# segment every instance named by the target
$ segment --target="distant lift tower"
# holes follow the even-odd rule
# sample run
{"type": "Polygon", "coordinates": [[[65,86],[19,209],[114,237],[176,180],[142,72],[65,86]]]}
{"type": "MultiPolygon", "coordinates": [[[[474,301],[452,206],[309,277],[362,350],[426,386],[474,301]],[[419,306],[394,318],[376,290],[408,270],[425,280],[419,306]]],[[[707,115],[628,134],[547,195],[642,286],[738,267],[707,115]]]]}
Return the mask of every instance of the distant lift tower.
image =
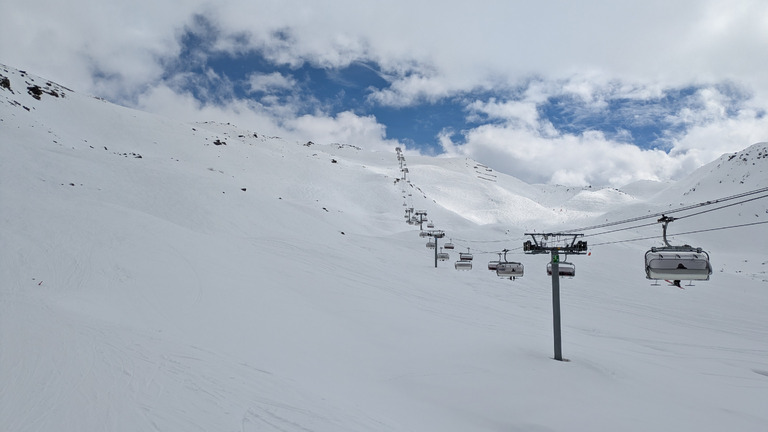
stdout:
{"type": "Polygon", "coordinates": [[[424,210],[417,210],[413,213],[418,217],[419,229],[423,231],[423,222],[427,221],[427,212],[424,210]]]}
{"type": "Polygon", "coordinates": [[[559,284],[560,276],[560,271],[559,266],[561,253],[567,255],[571,254],[574,255],[584,254],[587,250],[587,245],[586,241],[577,241],[577,238],[583,236],[583,234],[560,233],[525,233],[526,236],[531,236],[532,240],[524,242],[523,247],[525,253],[530,254],[551,254],[552,293],[553,309],[554,344],[554,358],[559,361],[563,361],[561,343],[560,300],[560,288],[559,284]]]}
{"type": "Polygon", "coordinates": [[[437,243],[438,239],[444,238],[445,234],[443,231],[437,230],[433,230],[429,231],[426,231],[426,236],[430,237],[434,239],[434,246],[435,256],[434,263],[436,269],[438,266],[438,261],[439,257],[438,250],[438,245],[437,243]]]}

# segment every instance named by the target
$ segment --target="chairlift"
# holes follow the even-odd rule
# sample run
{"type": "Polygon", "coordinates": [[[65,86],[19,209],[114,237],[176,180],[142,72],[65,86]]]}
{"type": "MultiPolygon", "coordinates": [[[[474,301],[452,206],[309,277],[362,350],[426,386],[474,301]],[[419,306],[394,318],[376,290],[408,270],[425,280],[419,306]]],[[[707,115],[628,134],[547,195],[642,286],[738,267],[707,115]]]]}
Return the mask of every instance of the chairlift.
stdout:
{"type": "Polygon", "coordinates": [[[646,278],[653,280],[709,280],[712,270],[708,253],[699,248],[693,248],[689,246],[681,246],[679,247],[671,247],[653,248],[645,253],[645,258],[646,278]]]}
{"type": "Polygon", "coordinates": [[[524,276],[524,267],[522,263],[518,262],[511,262],[507,260],[507,255],[508,249],[503,250],[504,255],[502,260],[500,254],[500,260],[496,267],[496,272],[497,276],[514,280],[515,278],[524,276]]]}
{"type": "Polygon", "coordinates": [[[440,261],[446,261],[450,259],[450,257],[448,253],[446,252],[442,252],[443,248],[441,246],[441,250],[437,255],[437,259],[440,261]]]}
{"type": "Polygon", "coordinates": [[[497,276],[504,278],[508,278],[512,279],[524,276],[524,267],[522,263],[518,262],[501,262],[497,265],[496,272],[497,276]]]}
{"type": "MultiPolygon", "coordinates": [[[[558,266],[558,273],[560,277],[575,277],[575,265],[570,262],[560,262],[558,266]]],[[[552,263],[547,263],[547,275],[552,276],[552,263]]]]}
{"type": "Polygon", "coordinates": [[[432,222],[428,222],[427,224],[427,228],[434,228],[434,224],[432,222]]]}
{"type": "Polygon", "coordinates": [[[467,247],[468,251],[467,253],[460,253],[459,256],[461,261],[469,261],[471,262],[473,258],[473,256],[470,252],[469,254],[469,247],[468,249],[467,247]]]}
{"type": "Polygon", "coordinates": [[[454,244],[450,241],[446,243],[445,242],[444,248],[447,249],[454,249],[454,244]]]}
{"type": "Polygon", "coordinates": [[[663,223],[663,240],[667,246],[661,247],[654,247],[645,253],[645,260],[646,278],[653,280],[709,280],[712,270],[709,254],[700,248],[696,248],[689,245],[677,246],[670,245],[666,236],[668,223],[676,219],[662,215],[658,221],[663,223]]]}
{"type": "Polygon", "coordinates": [[[435,241],[431,239],[426,243],[426,247],[429,249],[435,249],[435,241]]]}
{"type": "Polygon", "coordinates": [[[472,261],[462,260],[460,260],[455,262],[455,269],[458,270],[471,270],[472,268],[472,261]]]}
{"type": "Polygon", "coordinates": [[[501,253],[498,253],[499,257],[499,259],[497,260],[489,261],[488,266],[488,270],[492,271],[496,271],[500,262],[501,262],[501,253]]]}

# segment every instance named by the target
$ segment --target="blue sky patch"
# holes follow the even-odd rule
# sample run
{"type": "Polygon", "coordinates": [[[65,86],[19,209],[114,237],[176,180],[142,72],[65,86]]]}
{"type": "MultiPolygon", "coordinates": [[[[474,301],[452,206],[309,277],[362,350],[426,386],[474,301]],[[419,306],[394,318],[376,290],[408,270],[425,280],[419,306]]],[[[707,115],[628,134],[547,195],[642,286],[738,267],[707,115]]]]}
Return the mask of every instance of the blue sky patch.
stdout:
{"type": "MultiPolygon", "coordinates": [[[[428,154],[439,154],[441,150],[436,138],[440,132],[447,129],[455,132],[453,138],[461,145],[462,132],[480,125],[477,113],[468,120],[467,104],[473,101],[520,101],[529,83],[522,83],[516,87],[478,93],[465,92],[433,101],[421,100],[409,106],[396,107],[379,104],[370,96],[374,92],[390,88],[391,80],[374,61],[356,61],[342,68],[321,67],[306,61],[297,67],[287,64],[277,64],[258,50],[244,50],[235,54],[215,50],[219,30],[203,17],[197,17],[192,25],[179,39],[182,47],[179,57],[166,65],[165,82],[177,91],[189,92],[204,103],[222,105],[234,99],[250,99],[267,107],[281,104],[292,106],[296,116],[321,113],[332,116],[347,110],[361,116],[374,116],[378,122],[386,127],[386,138],[398,140],[407,146],[417,148],[428,154]],[[267,76],[275,73],[291,85],[252,89],[250,76],[267,76]]],[[[610,95],[610,87],[600,103],[589,102],[573,94],[563,93],[553,95],[537,105],[537,112],[541,120],[550,122],[560,133],[578,135],[590,131],[600,131],[610,140],[637,145],[642,148],[669,150],[675,137],[683,135],[691,125],[679,120],[681,110],[704,110],[697,93],[704,87],[688,86],[683,88],[667,89],[660,97],[641,99],[628,98],[622,95],[610,95]]],[[[742,103],[750,97],[735,86],[723,84],[713,87],[726,98],[726,115],[737,115],[742,103]]],[[[500,123],[500,119],[487,119],[486,123],[500,123]]]]}

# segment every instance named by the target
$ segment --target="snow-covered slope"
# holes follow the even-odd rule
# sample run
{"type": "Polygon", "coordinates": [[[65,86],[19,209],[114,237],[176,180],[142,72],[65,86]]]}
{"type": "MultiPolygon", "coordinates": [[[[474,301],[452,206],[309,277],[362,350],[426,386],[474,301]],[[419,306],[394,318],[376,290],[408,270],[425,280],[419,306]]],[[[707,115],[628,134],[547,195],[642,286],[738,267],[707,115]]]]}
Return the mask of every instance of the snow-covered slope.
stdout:
{"type": "MultiPolygon", "coordinates": [[[[562,280],[563,349],[570,362],[552,361],[551,299],[544,257],[519,254],[524,231],[574,228],[703,201],[765,186],[765,148],[751,147],[744,165],[724,159],[659,192],[634,185],[636,192],[528,185],[469,160],[407,156],[409,183],[402,181],[396,154],[365,151],[365,143],[333,144],[294,143],[226,123],[181,123],[116,106],[9,67],[0,67],[0,425],[7,431],[161,430],[312,431],[567,431],[624,430],[764,431],[768,425],[764,404],[768,383],[768,293],[766,225],[682,236],[681,241],[699,242],[711,251],[715,270],[711,280],[685,289],[649,285],[642,268],[643,252],[659,241],[610,242],[661,233],[658,225],[589,237],[592,255],[569,258],[578,265],[578,278],[562,280]],[[427,210],[430,219],[462,248],[471,247],[476,261],[472,272],[455,272],[452,260],[434,269],[431,252],[402,215],[409,206],[427,210]],[[518,249],[513,256],[526,264],[526,275],[514,282],[498,279],[483,267],[501,248],[518,249]],[[723,177],[739,181],[720,187],[723,177]]],[[[765,199],[686,219],[704,228],[735,224],[732,217],[765,221],[765,199]]],[[[690,230],[684,219],[669,226],[678,233],[690,230]]]]}

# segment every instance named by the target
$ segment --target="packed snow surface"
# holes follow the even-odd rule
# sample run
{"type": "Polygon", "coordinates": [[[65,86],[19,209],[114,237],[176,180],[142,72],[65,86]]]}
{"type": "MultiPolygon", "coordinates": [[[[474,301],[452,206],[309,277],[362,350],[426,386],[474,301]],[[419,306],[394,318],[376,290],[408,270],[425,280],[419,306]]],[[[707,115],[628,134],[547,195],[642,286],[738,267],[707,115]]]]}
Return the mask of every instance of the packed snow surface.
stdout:
{"type": "Polygon", "coordinates": [[[0,429],[10,431],[601,431],[768,431],[768,224],[768,198],[755,200],[688,217],[699,209],[674,214],[681,219],[670,224],[670,241],[702,247],[711,254],[712,278],[679,288],[644,279],[644,252],[662,244],[660,224],[586,230],[590,254],[566,257],[577,266],[577,277],[561,279],[562,347],[567,363],[553,360],[551,279],[544,272],[549,255],[523,255],[524,233],[568,231],[659,212],[768,187],[768,144],[758,143],[703,167],[676,183],[636,182],[623,190],[527,184],[470,160],[405,155],[406,176],[394,152],[370,152],[363,143],[333,144],[295,143],[225,123],[181,123],[106,103],[19,70],[0,66],[0,409],[0,429]],[[430,221],[458,246],[438,268],[417,227],[403,222],[406,208],[425,210],[430,221]],[[514,281],[499,279],[485,267],[504,247],[525,266],[525,276],[514,281]],[[454,271],[454,262],[468,247],[475,257],[472,271],[454,271]]]}

